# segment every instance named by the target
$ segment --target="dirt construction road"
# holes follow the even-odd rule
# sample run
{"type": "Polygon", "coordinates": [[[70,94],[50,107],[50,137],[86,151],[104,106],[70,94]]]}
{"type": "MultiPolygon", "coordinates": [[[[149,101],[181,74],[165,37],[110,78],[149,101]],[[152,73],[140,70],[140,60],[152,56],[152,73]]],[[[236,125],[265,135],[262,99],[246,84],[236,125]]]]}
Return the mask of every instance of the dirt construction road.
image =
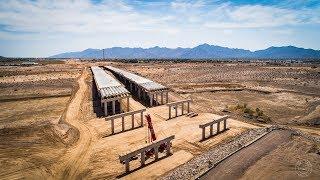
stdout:
{"type": "Polygon", "coordinates": [[[252,165],[258,160],[262,157],[276,148],[281,144],[285,142],[288,142],[290,138],[291,132],[286,130],[275,130],[263,137],[259,140],[231,156],[211,170],[206,174],[199,179],[205,180],[214,179],[237,179],[241,177],[246,170],[248,168],[252,165]]]}
{"type": "Polygon", "coordinates": [[[67,152],[61,159],[61,164],[57,165],[56,170],[57,168],[57,173],[55,178],[62,179],[77,179],[79,174],[84,170],[87,164],[88,160],[90,156],[89,150],[92,144],[93,138],[92,134],[89,128],[85,124],[85,123],[81,121],[81,106],[85,97],[85,93],[88,89],[85,80],[88,75],[88,70],[84,69],[82,74],[77,82],[79,87],[68,107],[65,118],[65,121],[76,128],[79,132],[79,138],[75,145],[69,148],[67,152]]]}

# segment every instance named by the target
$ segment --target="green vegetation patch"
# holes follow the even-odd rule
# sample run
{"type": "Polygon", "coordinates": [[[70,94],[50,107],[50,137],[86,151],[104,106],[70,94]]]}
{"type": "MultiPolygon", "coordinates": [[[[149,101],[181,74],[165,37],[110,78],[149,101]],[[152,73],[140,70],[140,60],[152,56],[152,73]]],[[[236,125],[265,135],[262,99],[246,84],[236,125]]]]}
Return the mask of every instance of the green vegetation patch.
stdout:
{"type": "Polygon", "coordinates": [[[228,111],[236,113],[243,116],[244,117],[250,119],[254,119],[260,122],[262,122],[266,123],[271,121],[270,117],[265,114],[264,113],[260,108],[256,107],[257,108],[249,107],[245,102],[244,104],[240,104],[229,106],[226,107],[226,108],[228,111]]]}

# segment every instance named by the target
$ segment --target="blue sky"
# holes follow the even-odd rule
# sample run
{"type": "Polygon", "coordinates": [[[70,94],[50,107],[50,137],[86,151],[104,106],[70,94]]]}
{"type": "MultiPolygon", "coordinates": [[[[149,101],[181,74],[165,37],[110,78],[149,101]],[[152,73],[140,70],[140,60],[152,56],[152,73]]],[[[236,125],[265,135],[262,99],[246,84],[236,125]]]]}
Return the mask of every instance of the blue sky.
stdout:
{"type": "Polygon", "coordinates": [[[89,48],[105,48],[117,46],[126,47],[151,47],[155,46],[168,47],[192,47],[205,43],[236,48],[242,48],[252,50],[262,49],[272,46],[281,46],[292,45],[307,48],[320,49],[320,0],[237,0],[193,0],[175,0],[171,1],[145,0],[62,0],[2,0],[0,4],[0,56],[21,57],[44,57],[64,52],[79,51],[89,48]]]}

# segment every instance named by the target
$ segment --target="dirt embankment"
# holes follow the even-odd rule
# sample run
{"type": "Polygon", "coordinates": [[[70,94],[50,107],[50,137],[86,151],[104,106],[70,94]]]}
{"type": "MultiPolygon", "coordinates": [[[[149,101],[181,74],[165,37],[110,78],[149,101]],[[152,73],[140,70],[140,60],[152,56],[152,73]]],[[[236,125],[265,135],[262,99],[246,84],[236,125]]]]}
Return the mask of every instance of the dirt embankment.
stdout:
{"type": "Polygon", "coordinates": [[[266,135],[254,143],[234,154],[219,164],[199,179],[207,180],[210,179],[236,179],[240,177],[248,168],[261,158],[281,144],[290,140],[291,132],[287,130],[275,130],[266,135]]]}

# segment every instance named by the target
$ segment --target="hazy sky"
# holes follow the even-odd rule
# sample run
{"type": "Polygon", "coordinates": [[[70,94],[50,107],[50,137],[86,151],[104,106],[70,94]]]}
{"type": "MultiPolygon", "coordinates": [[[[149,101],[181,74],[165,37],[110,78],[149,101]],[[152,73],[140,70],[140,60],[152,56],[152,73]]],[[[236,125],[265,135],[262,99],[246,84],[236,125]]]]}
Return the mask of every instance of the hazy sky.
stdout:
{"type": "Polygon", "coordinates": [[[292,45],[307,48],[320,49],[320,0],[272,0],[268,1],[250,0],[197,0],[193,1],[189,0],[162,1],[158,0],[72,0],[1,0],[0,7],[0,56],[26,57],[30,56],[37,57],[44,57],[68,51],[79,51],[89,48],[105,48],[117,46],[126,47],[150,47],[154,46],[179,47],[192,47],[205,43],[236,48],[242,48],[252,50],[262,49],[272,46],[281,46],[292,45]]]}

